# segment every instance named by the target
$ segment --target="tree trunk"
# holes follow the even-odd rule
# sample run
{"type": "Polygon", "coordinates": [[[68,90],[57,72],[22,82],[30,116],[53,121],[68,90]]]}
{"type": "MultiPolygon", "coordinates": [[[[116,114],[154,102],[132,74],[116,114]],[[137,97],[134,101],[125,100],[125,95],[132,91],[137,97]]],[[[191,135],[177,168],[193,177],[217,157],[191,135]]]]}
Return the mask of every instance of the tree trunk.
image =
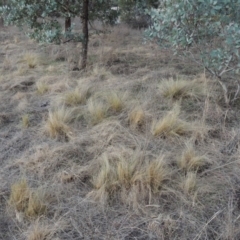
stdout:
{"type": "Polygon", "coordinates": [[[66,34],[67,30],[68,32],[71,27],[71,17],[65,17],[65,32],[66,34]]]}
{"type": "Polygon", "coordinates": [[[81,18],[82,26],[83,37],[82,44],[82,56],[81,69],[85,69],[87,65],[88,46],[89,37],[88,28],[88,22],[89,18],[88,14],[89,0],[83,0],[83,5],[81,18]]]}

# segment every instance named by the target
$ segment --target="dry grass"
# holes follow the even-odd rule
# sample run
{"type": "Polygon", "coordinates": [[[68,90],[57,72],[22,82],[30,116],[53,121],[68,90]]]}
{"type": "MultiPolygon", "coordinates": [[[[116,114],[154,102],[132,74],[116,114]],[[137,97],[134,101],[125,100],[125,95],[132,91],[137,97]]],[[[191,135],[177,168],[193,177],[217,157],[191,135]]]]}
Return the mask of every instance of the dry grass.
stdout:
{"type": "Polygon", "coordinates": [[[89,196],[94,197],[94,199],[104,203],[117,198],[120,196],[122,202],[126,204],[130,204],[136,206],[143,201],[147,199],[151,202],[152,195],[156,194],[161,191],[161,189],[165,181],[169,178],[170,174],[163,157],[160,157],[154,160],[143,159],[140,152],[136,152],[129,155],[121,154],[117,154],[112,157],[105,154],[101,160],[101,165],[100,169],[96,175],[93,179],[93,185],[95,189],[89,196]]]}
{"type": "Polygon", "coordinates": [[[24,212],[26,209],[28,205],[28,203],[30,192],[31,192],[27,182],[25,179],[23,179],[16,182],[11,186],[11,192],[10,196],[9,203],[16,211],[20,212],[24,212]]]}
{"type": "Polygon", "coordinates": [[[153,121],[152,128],[152,134],[155,136],[165,136],[163,137],[176,136],[185,135],[191,132],[192,132],[193,128],[192,128],[191,124],[184,121],[179,118],[180,112],[180,108],[177,104],[173,109],[174,110],[169,111],[165,116],[158,121],[153,121]]]}
{"type": "Polygon", "coordinates": [[[42,81],[36,83],[37,91],[38,94],[42,95],[48,92],[49,90],[49,85],[46,83],[42,81]]]}
{"type": "Polygon", "coordinates": [[[124,106],[124,102],[123,98],[125,98],[118,93],[113,91],[109,93],[108,93],[106,97],[107,99],[108,105],[109,103],[110,109],[111,109],[116,112],[120,112],[123,108],[124,106]]]}
{"type": "Polygon", "coordinates": [[[194,151],[193,145],[188,143],[187,145],[186,143],[186,149],[182,152],[182,156],[181,157],[178,161],[178,164],[180,168],[186,171],[196,171],[207,165],[209,161],[208,160],[205,155],[198,155],[195,150],[194,151]]]}
{"type": "Polygon", "coordinates": [[[90,98],[87,103],[87,108],[90,115],[90,119],[91,123],[95,125],[96,124],[100,123],[106,117],[107,111],[108,109],[106,105],[103,101],[96,99],[90,98]]]}
{"type": "Polygon", "coordinates": [[[76,106],[82,104],[84,104],[86,101],[87,97],[88,89],[83,89],[81,90],[77,88],[75,90],[67,92],[63,98],[63,103],[67,105],[68,106],[76,106]]]}
{"type": "Polygon", "coordinates": [[[197,179],[197,174],[194,172],[188,172],[181,185],[182,185],[182,188],[185,194],[189,194],[195,190],[196,189],[197,179]]]}
{"type": "Polygon", "coordinates": [[[146,119],[146,115],[144,111],[141,107],[135,107],[129,114],[128,118],[129,120],[130,125],[134,127],[134,128],[137,127],[141,127],[144,123],[146,119]]]}
{"type": "Polygon", "coordinates": [[[191,97],[199,99],[200,98],[205,95],[206,91],[205,86],[205,84],[200,83],[196,80],[187,80],[180,78],[178,78],[175,80],[172,78],[168,79],[165,79],[160,83],[159,88],[160,92],[163,96],[167,98],[176,100],[177,99],[191,97]]]}
{"type": "Polygon", "coordinates": [[[48,118],[44,126],[44,130],[46,134],[50,136],[52,138],[64,138],[68,139],[71,135],[71,131],[69,125],[69,124],[73,118],[73,111],[68,109],[64,107],[58,107],[57,109],[49,111],[48,118]]]}
{"type": "Polygon", "coordinates": [[[46,204],[47,200],[47,196],[45,192],[41,189],[30,189],[26,180],[24,179],[17,182],[15,182],[11,187],[11,192],[9,200],[9,205],[13,207],[15,209],[16,213],[21,213],[26,217],[31,218],[35,218],[41,216],[45,214],[47,210],[47,206],[46,204]]]}
{"type": "Polygon", "coordinates": [[[40,56],[37,54],[33,52],[28,52],[24,54],[23,59],[27,64],[29,68],[35,68],[38,64],[39,66],[40,60],[40,56]]]}
{"type": "Polygon", "coordinates": [[[31,193],[29,196],[28,202],[28,206],[25,213],[27,217],[32,218],[36,218],[36,217],[44,215],[47,211],[47,204],[46,206],[47,195],[45,191],[43,189],[39,188],[31,192],[31,193]]]}
{"type": "Polygon", "coordinates": [[[22,116],[22,119],[21,124],[23,128],[28,128],[30,125],[29,115],[27,114],[26,114],[22,116]]]}
{"type": "Polygon", "coordinates": [[[26,238],[26,240],[52,240],[54,236],[55,230],[48,225],[44,223],[41,223],[39,219],[38,219],[30,226],[28,230],[25,234],[26,238]]]}

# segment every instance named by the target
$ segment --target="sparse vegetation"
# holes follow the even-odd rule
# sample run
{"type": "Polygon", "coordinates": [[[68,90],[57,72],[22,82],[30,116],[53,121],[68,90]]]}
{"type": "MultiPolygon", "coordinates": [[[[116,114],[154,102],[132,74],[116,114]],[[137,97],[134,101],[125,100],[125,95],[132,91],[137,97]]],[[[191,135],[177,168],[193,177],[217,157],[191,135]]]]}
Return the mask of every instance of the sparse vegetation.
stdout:
{"type": "MultiPolygon", "coordinates": [[[[90,30],[91,38],[89,46],[90,65],[83,71],[70,71],[68,61],[80,46],[70,40],[66,45],[40,44],[30,41],[13,27],[3,28],[0,37],[0,69],[1,73],[0,100],[0,239],[10,240],[15,239],[39,240],[62,239],[161,239],[199,239],[240,239],[239,206],[239,184],[240,180],[239,157],[239,121],[240,117],[239,104],[232,105],[230,110],[221,98],[221,89],[195,62],[184,60],[166,49],[161,49],[154,43],[143,45],[141,31],[120,24],[114,27],[104,27],[105,32],[96,35],[94,30],[90,30]],[[23,58],[23,53],[29,53],[42,59],[34,68],[30,68],[23,58]],[[198,69],[195,73],[185,70],[198,69]]],[[[96,23],[96,30],[103,30],[101,23],[96,23]]],[[[235,86],[230,84],[229,89],[235,86]]]]}
{"type": "Polygon", "coordinates": [[[30,52],[26,53],[23,57],[23,59],[27,64],[29,68],[34,68],[40,63],[40,59],[38,55],[34,53],[30,52]]]}

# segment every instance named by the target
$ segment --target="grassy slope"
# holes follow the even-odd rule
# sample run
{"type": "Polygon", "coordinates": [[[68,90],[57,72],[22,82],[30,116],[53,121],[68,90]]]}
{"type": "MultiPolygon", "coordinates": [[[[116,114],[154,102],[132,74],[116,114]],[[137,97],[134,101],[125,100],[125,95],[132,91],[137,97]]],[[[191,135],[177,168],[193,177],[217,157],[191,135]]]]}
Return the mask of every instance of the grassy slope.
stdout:
{"type": "Polygon", "coordinates": [[[56,239],[239,239],[239,206],[240,202],[239,187],[240,176],[239,161],[239,151],[236,146],[229,154],[220,150],[235,137],[238,126],[237,106],[228,112],[219,102],[220,91],[215,83],[204,75],[202,71],[190,61],[184,61],[165,50],[161,50],[154,44],[142,45],[141,32],[122,26],[111,29],[111,33],[99,36],[93,36],[90,43],[89,66],[86,72],[70,71],[75,67],[80,46],[72,43],[64,46],[40,46],[26,38],[14,29],[3,29],[1,33],[0,56],[0,216],[0,239],[24,239],[33,240],[56,239]]]}

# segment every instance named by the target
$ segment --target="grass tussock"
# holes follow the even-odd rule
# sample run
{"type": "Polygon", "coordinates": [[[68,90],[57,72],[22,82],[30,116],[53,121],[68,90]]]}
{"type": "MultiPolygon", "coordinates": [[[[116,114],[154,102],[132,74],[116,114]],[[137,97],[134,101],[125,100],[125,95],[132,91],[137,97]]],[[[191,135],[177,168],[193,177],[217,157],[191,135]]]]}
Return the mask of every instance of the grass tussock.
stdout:
{"type": "Polygon", "coordinates": [[[97,99],[94,99],[90,98],[87,103],[87,108],[90,115],[90,120],[93,125],[97,124],[103,121],[104,118],[106,117],[108,108],[107,108],[106,104],[102,101],[97,101],[97,99]]]}
{"type": "Polygon", "coordinates": [[[27,240],[49,240],[53,239],[55,231],[55,229],[50,227],[50,226],[44,223],[41,223],[39,219],[38,219],[30,226],[28,230],[25,234],[27,240]]]}
{"type": "Polygon", "coordinates": [[[186,148],[182,153],[182,155],[180,159],[178,160],[178,164],[180,168],[181,169],[188,172],[189,171],[196,171],[200,169],[208,164],[208,162],[207,158],[203,155],[198,155],[191,144],[186,144],[186,148]]]}
{"type": "Polygon", "coordinates": [[[28,114],[24,114],[22,117],[22,119],[21,124],[23,128],[28,128],[30,125],[29,115],[28,114]]]}
{"type": "Polygon", "coordinates": [[[123,98],[119,93],[113,91],[108,94],[107,94],[106,98],[109,105],[110,109],[116,112],[120,112],[124,107],[124,103],[123,98]]]}
{"type": "Polygon", "coordinates": [[[87,97],[87,93],[88,91],[84,89],[82,90],[81,90],[77,88],[78,89],[76,89],[72,91],[67,92],[63,98],[63,102],[68,106],[76,106],[82,104],[84,104],[86,101],[87,97]]]}
{"type": "Polygon", "coordinates": [[[205,84],[200,84],[197,80],[193,80],[177,79],[175,80],[172,78],[168,79],[166,79],[161,82],[159,86],[160,92],[165,98],[168,98],[173,100],[177,100],[183,98],[192,97],[197,99],[205,95],[206,90],[205,88],[205,84]]]}
{"type": "Polygon", "coordinates": [[[194,172],[188,172],[184,179],[183,180],[181,184],[183,190],[185,194],[189,194],[195,190],[196,189],[197,179],[197,174],[194,172]]]}
{"type": "Polygon", "coordinates": [[[51,137],[52,138],[66,138],[68,139],[70,137],[71,133],[70,129],[69,124],[73,118],[73,111],[68,109],[64,107],[59,107],[58,109],[52,110],[49,111],[48,118],[46,122],[44,127],[45,133],[51,137]]]}
{"type": "Polygon", "coordinates": [[[146,115],[144,111],[141,107],[137,107],[135,108],[130,112],[128,117],[130,125],[131,126],[135,128],[137,127],[141,127],[144,123],[146,118],[146,115]]]}
{"type": "Polygon", "coordinates": [[[161,191],[164,183],[169,177],[170,173],[166,166],[166,164],[163,157],[160,157],[153,160],[143,160],[142,156],[138,154],[134,153],[128,156],[123,154],[118,154],[112,158],[105,154],[101,160],[101,164],[100,169],[96,175],[93,179],[93,185],[95,190],[89,195],[100,202],[105,203],[109,200],[117,199],[120,195],[121,201],[125,204],[131,204],[136,205],[145,199],[151,200],[152,195],[156,194],[161,191]]]}
{"type": "Polygon", "coordinates": [[[165,116],[158,121],[153,121],[152,128],[152,134],[155,136],[164,136],[162,137],[176,136],[185,135],[193,130],[191,124],[184,121],[179,118],[180,112],[180,108],[177,104],[173,109],[174,110],[169,111],[165,116]]]}
{"type": "Polygon", "coordinates": [[[48,92],[49,90],[49,85],[44,82],[40,81],[42,82],[37,82],[36,86],[37,88],[37,93],[40,95],[42,95],[48,92]]]}
{"type": "Polygon", "coordinates": [[[26,217],[31,218],[35,218],[41,216],[45,214],[47,210],[47,196],[45,192],[41,189],[30,189],[29,185],[25,179],[15,182],[11,187],[11,192],[9,201],[9,205],[13,207],[16,212],[21,212],[26,217]]]}
{"type": "Polygon", "coordinates": [[[40,64],[40,59],[39,55],[33,52],[30,52],[26,53],[23,57],[23,59],[27,64],[29,68],[34,68],[38,65],[40,64]]]}

